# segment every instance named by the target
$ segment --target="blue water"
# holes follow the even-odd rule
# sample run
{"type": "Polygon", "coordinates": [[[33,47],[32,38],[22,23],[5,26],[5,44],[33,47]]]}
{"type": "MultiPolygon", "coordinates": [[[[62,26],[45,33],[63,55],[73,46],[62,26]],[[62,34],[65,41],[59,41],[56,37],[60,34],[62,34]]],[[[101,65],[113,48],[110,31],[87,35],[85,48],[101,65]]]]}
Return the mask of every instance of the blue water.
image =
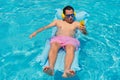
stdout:
{"type": "Polygon", "coordinates": [[[62,0],[64,1],[58,0],[5,0],[0,0],[0,80],[120,80],[120,26],[120,0],[67,0],[62,0]],[[76,12],[81,11],[85,11],[89,13],[89,15],[90,15],[86,24],[87,29],[88,33],[88,36],[86,36],[80,35],[82,36],[80,40],[81,42],[81,51],[79,55],[79,64],[82,69],[80,69],[82,70],[77,72],[76,76],[72,78],[66,79],[61,78],[62,73],[61,72],[57,72],[56,71],[55,76],[51,77],[47,75],[42,72],[42,68],[36,60],[37,56],[41,53],[44,47],[45,43],[45,42],[49,37],[50,39],[51,29],[49,29],[38,34],[35,38],[31,39],[29,39],[29,35],[34,31],[41,27],[46,25],[53,21],[56,11],[56,9],[61,8],[62,10],[62,8],[67,5],[71,5],[75,8],[76,12]]]}

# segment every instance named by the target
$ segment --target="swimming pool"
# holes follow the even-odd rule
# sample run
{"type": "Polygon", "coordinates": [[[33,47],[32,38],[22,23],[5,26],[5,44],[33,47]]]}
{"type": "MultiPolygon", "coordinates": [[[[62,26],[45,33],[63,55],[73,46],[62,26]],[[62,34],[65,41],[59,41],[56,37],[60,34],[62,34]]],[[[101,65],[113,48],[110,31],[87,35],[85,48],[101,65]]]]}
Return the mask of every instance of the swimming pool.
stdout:
{"type": "Polygon", "coordinates": [[[119,34],[120,30],[120,8],[119,10],[120,4],[120,0],[109,0],[111,1],[105,0],[75,0],[77,1],[72,0],[68,1],[69,0],[60,1],[62,0],[50,0],[52,1],[46,0],[43,1],[41,0],[0,0],[0,80],[57,80],[110,80],[120,80],[120,38],[119,34]],[[36,37],[31,40],[29,37],[30,34],[37,29],[50,23],[54,18],[56,10],[54,9],[62,8],[67,5],[71,5],[75,8],[76,12],[79,11],[85,11],[89,13],[89,15],[90,15],[86,24],[89,35],[87,36],[82,36],[80,40],[81,42],[81,51],[79,55],[79,63],[82,69],[81,71],[77,72],[77,74],[75,78],[65,79],[61,78],[62,73],[58,72],[57,72],[55,76],[52,77],[48,76],[42,72],[42,68],[40,66],[38,62],[36,62],[36,57],[40,54],[44,47],[45,43],[45,42],[49,37],[50,39],[51,29],[49,29],[40,33],[36,37]]]}

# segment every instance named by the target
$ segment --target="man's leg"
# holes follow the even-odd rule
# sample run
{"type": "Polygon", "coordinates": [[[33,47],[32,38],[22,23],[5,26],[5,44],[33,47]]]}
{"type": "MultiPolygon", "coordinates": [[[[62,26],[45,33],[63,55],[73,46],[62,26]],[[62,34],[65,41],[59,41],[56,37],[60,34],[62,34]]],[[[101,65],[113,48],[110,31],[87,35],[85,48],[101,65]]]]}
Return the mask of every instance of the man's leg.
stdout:
{"type": "Polygon", "coordinates": [[[66,51],[65,61],[65,65],[64,70],[63,77],[70,77],[74,75],[74,71],[72,70],[71,69],[71,65],[73,61],[74,57],[74,55],[75,47],[72,45],[66,45],[65,49],[66,51]]]}
{"type": "Polygon", "coordinates": [[[49,66],[47,66],[44,68],[44,72],[50,75],[53,75],[53,71],[55,62],[57,57],[57,53],[60,48],[61,47],[59,43],[55,42],[53,42],[53,44],[52,42],[50,46],[49,57],[49,66]]]}
{"type": "Polygon", "coordinates": [[[49,66],[52,68],[54,68],[54,66],[57,56],[58,51],[60,48],[61,47],[59,43],[55,42],[53,43],[51,43],[51,47],[49,53],[49,66]]]}

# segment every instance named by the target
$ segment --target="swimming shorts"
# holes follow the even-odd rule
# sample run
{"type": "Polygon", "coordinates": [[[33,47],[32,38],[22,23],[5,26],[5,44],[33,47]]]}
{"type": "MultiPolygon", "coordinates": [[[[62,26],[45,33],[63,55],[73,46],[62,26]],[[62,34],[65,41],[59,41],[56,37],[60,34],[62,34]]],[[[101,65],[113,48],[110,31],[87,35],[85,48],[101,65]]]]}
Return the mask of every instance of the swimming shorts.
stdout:
{"type": "Polygon", "coordinates": [[[77,50],[80,45],[80,42],[76,39],[71,37],[65,36],[56,36],[52,38],[50,42],[51,43],[56,42],[60,43],[63,48],[68,44],[70,44],[76,47],[77,50]]]}

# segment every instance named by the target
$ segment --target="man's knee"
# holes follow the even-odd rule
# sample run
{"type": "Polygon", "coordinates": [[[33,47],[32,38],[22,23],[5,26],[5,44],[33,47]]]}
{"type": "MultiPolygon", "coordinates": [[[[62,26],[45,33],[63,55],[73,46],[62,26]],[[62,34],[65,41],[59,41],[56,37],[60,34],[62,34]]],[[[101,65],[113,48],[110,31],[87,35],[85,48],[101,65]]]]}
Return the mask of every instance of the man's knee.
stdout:
{"type": "Polygon", "coordinates": [[[68,45],[66,45],[65,50],[66,48],[66,52],[73,52],[75,50],[75,46],[74,46],[70,44],[68,45]]]}

